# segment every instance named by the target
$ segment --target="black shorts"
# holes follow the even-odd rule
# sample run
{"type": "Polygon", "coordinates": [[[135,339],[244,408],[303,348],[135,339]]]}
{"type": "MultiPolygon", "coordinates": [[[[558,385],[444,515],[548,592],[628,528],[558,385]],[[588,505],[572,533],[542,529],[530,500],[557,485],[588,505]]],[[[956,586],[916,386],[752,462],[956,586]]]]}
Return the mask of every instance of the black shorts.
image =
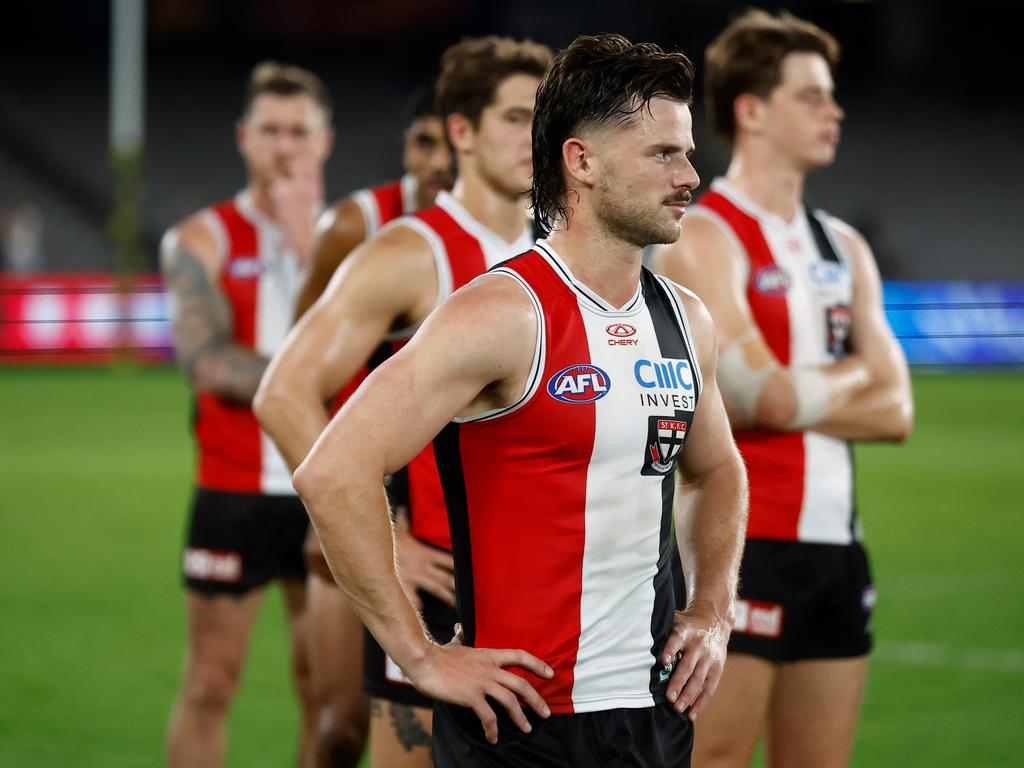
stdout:
{"type": "MultiPolygon", "coordinates": [[[[429,708],[433,705],[433,701],[418,691],[410,684],[402,671],[386,654],[370,633],[366,631],[364,647],[364,689],[372,697],[410,706],[429,708]]],[[[421,613],[431,635],[440,643],[445,644],[453,638],[455,625],[458,621],[456,610],[426,592],[420,591],[419,596],[423,606],[421,613]]]]}
{"type": "Polygon", "coordinates": [[[302,548],[309,522],[302,501],[296,496],[234,493],[197,488],[194,497],[183,559],[184,580],[188,589],[210,594],[225,593],[241,595],[276,578],[304,580],[307,575],[302,548]]]}
{"type": "Polygon", "coordinates": [[[523,733],[511,720],[504,708],[491,700],[491,705],[498,717],[498,743],[493,745],[486,741],[480,721],[473,710],[439,702],[434,704],[432,752],[436,768],[453,768],[465,766],[524,768],[531,766],[558,768],[570,766],[629,768],[689,768],[693,741],[693,727],[688,718],[678,714],[667,702],[640,709],[618,709],[576,714],[555,714],[544,720],[527,710],[532,727],[531,734],[523,733]]]}
{"type": "Polygon", "coordinates": [[[741,565],[737,622],[730,639],[729,650],[754,655],[776,662],[865,656],[873,646],[870,624],[875,598],[867,555],[860,543],[837,545],[768,540],[748,540],[741,565]]]}

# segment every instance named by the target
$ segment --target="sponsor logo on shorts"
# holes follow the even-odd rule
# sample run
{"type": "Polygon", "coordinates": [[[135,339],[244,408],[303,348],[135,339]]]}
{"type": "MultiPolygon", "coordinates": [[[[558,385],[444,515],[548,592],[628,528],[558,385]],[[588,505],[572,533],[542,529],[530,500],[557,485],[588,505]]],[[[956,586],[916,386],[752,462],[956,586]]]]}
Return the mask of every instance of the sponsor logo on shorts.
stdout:
{"type": "Polygon", "coordinates": [[[791,285],[791,279],[786,271],[776,265],[764,266],[754,275],[754,287],[760,292],[770,296],[782,296],[787,293],[791,285]]]}
{"type": "Polygon", "coordinates": [[[643,466],[640,473],[645,476],[667,475],[674,471],[678,455],[682,449],[686,438],[688,425],[687,421],[671,416],[649,416],[648,421],[648,435],[643,466]]]}
{"type": "Polygon", "coordinates": [[[565,403],[586,403],[593,402],[604,397],[609,392],[611,384],[610,378],[606,372],[599,367],[589,364],[576,364],[565,368],[553,375],[548,381],[547,390],[552,397],[565,403]]]}
{"type": "Polygon", "coordinates": [[[783,605],[776,603],[738,599],[736,603],[736,621],[733,631],[755,636],[771,638],[777,638],[781,636],[783,621],[783,605]]]}
{"type": "Polygon", "coordinates": [[[862,607],[865,612],[871,613],[874,609],[877,599],[877,592],[873,585],[869,585],[864,588],[861,601],[862,607]]]}
{"type": "Polygon", "coordinates": [[[234,258],[227,264],[227,271],[230,276],[235,278],[244,279],[256,278],[266,270],[258,257],[252,256],[234,258]]]}
{"type": "Polygon", "coordinates": [[[614,338],[607,339],[608,346],[635,346],[639,343],[637,339],[632,338],[636,333],[636,327],[622,322],[606,326],[606,332],[614,338]]]}
{"type": "Polygon", "coordinates": [[[232,551],[214,550],[199,548],[186,548],[183,557],[183,568],[185,575],[189,578],[207,581],[230,582],[238,582],[242,576],[242,560],[240,554],[232,551]]]}

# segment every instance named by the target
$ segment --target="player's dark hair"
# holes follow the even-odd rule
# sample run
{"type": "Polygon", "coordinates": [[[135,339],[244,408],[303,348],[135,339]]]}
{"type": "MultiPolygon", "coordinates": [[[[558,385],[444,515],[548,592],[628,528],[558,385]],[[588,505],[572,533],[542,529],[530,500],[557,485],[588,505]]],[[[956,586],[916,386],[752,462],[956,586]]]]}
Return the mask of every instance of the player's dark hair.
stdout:
{"type": "Polygon", "coordinates": [[[520,41],[494,35],[480,38],[466,38],[448,48],[442,56],[440,74],[436,84],[438,112],[443,119],[453,114],[463,114],[474,126],[478,125],[482,111],[493,102],[496,91],[502,82],[512,75],[524,74],[542,78],[552,61],[552,51],[547,46],[530,41],[520,41]]]}
{"type": "Polygon", "coordinates": [[[736,136],[735,101],[742,94],[752,94],[766,99],[781,80],[781,64],[786,55],[792,53],[819,53],[834,71],[839,61],[841,49],[835,38],[814,24],[798,18],[787,12],[774,15],[762,10],[751,9],[732,21],[708,46],[705,53],[705,101],[710,123],[715,134],[731,143],[736,136]]]}
{"type": "Polygon", "coordinates": [[[432,81],[421,85],[414,90],[406,102],[404,126],[407,126],[416,120],[426,117],[441,117],[437,106],[436,89],[436,82],[432,81]]]}
{"type": "Polygon", "coordinates": [[[274,61],[266,61],[255,66],[251,73],[245,90],[242,114],[247,116],[257,97],[263,94],[270,94],[287,97],[304,94],[310,96],[323,111],[326,124],[332,120],[333,105],[329,95],[320,78],[310,71],[293,65],[282,64],[274,61]]]}
{"type": "Polygon", "coordinates": [[[532,197],[535,220],[544,231],[550,231],[556,219],[567,219],[566,180],[563,172],[562,149],[566,140],[588,128],[627,124],[655,98],[666,98],[689,104],[692,94],[694,68],[689,59],[680,52],[667,53],[654,43],[634,44],[619,34],[577,37],[570,46],[557,54],[551,68],[539,87],[533,121],[533,178],[532,197]]]}

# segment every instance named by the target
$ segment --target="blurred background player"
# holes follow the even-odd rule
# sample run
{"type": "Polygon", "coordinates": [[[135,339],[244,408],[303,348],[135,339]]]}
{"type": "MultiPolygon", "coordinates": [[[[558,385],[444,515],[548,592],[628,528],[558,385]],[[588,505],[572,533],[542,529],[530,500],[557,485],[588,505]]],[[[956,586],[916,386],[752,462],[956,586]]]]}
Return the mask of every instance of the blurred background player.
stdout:
{"type": "MultiPolygon", "coordinates": [[[[438,192],[452,188],[452,156],[444,134],[444,122],[437,112],[434,84],[419,89],[412,99],[409,117],[403,133],[402,163],[406,173],[397,181],[357,191],[332,206],[320,219],[310,267],[298,299],[296,314],[298,318],[318,299],[339,264],[359,244],[374,237],[384,225],[396,218],[431,206],[438,192]]],[[[364,691],[362,665],[352,661],[363,659],[363,627],[332,579],[311,527],[306,540],[306,559],[310,574],[307,581],[307,630],[312,691],[317,711],[316,751],[321,765],[353,765],[363,750],[368,726],[369,701],[364,691]]],[[[335,411],[366,375],[365,367],[336,395],[332,407],[335,411]]]]}
{"type": "Polygon", "coordinates": [[[789,15],[750,11],[731,23],[705,51],[706,100],[713,130],[732,144],[732,159],[725,177],[716,180],[689,217],[680,241],[658,253],[656,263],[663,273],[699,293],[717,325],[720,350],[718,375],[749,475],[751,502],[736,623],[720,692],[698,728],[694,763],[703,766],[747,766],[763,728],[769,766],[845,766],[849,759],[866,676],[874,591],[855,510],[851,440],[905,440],[912,427],[912,401],[906,361],[884,318],[878,270],[866,241],[848,225],[803,203],[805,175],[834,161],[843,113],[834,99],[832,73],[839,59],[839,44],[822,29],[789,15]]]}
{"type": "Polygon", "coordinates": [[[293,640],[293,670],[303,718],[299,755],[300,765],[309,751],[313,722],[302,624],[306,574],[301,548],[307,525],[306,514],[292,487],[289,470],[269,439],[260,430],[250,406],[268,360],[283,341],[291,323],[302,270],[313,243],[316,220],[322,209],[322,168],[332,146],[331,104],[321,82],[312,72],[268,62],[252,70],[237,131],[237,143],[247,169],[247,187],[233,199],[204,208],[167,232],[161,245],[161,263],[171,300],[176,358],[194,392],[198,470],[184,559],[188,641],[182,684],[168,727],[168,762],[173,766],[218,766],[224,763],[226,744],[225,719],[240,678],[250,633],[269,580],[280,579],[293,640]]]}
{"type": "MultiPolygon", "coordinates": [[[[357,373],[383,341],[391,339],[400,347],[440,301],[490,267],[530,248],[533,239],[524,198],[530,187],[532,164],[530,129],[537,87],[552,57],[546,46],[504,38],[466,39],[445,51],[437,84],[437,100],[456,159],[457,178],[451,194],[441,191],[433,208],[397,220],[346,259],[325,292],[300,321],[272,363],[255,402],[258,417],[293,469],[301,463],[329,420],[324,403],[357,373]]],[[[398,527],[397,557],[403,581],[436,638],[450,640],[456,623],[453,568],[448,520],[432,447],[428,447],[407,466],[409,530],[398,527]]],[[[374,640],[366,637],[366,691],[373,697],[370,733],[372,762],[375,766],[430,765],[431,701],[416,690],[374,640]]]]}

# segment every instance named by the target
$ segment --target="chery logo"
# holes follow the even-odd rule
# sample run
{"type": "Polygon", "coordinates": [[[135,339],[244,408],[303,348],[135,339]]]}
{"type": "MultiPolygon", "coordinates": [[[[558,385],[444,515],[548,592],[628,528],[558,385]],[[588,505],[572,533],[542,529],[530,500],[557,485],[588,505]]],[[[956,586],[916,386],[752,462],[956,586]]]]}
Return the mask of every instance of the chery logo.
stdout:
{"type": "Polygon", "coordinates": [[[606,326],[606,331],[610,336],[615,337],[607,340],[609,346],[635,346],[639,343],[636,339],[630,338],[636,334],[636,328],[632,325],[621,323],[606,326]]]}

